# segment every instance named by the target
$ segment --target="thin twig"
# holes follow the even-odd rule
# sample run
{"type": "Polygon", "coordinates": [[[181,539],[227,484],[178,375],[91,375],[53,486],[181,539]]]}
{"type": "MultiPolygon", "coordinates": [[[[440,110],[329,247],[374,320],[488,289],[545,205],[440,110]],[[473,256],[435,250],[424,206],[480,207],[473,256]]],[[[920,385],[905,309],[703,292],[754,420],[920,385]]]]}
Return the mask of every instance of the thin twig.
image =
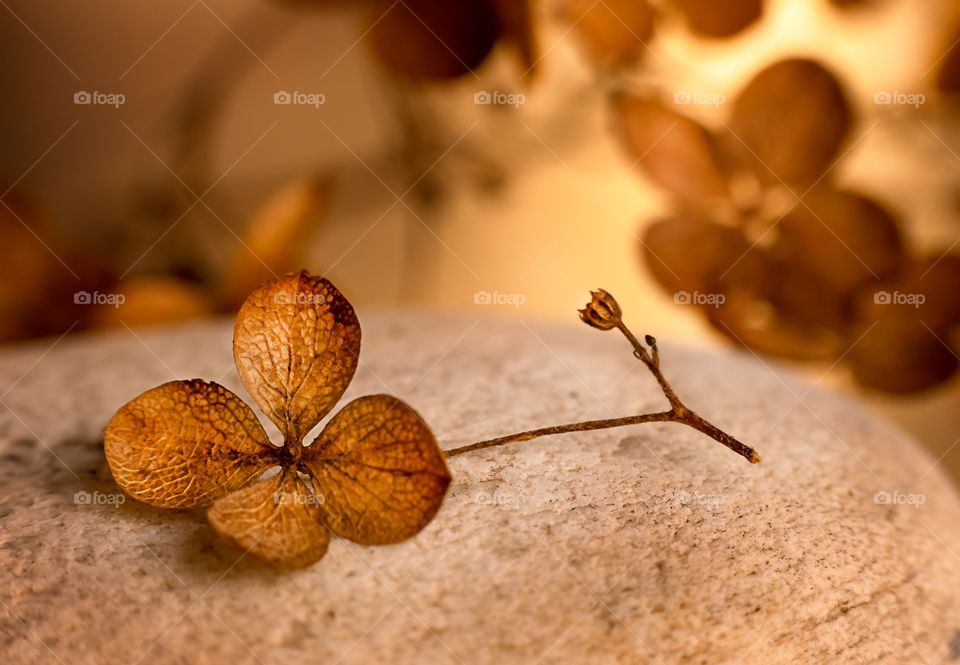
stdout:
{"type": "Polygon", "coordinates": [[[683,404],[674,391],[660,369],[659,352],[655,338],[648,335],[644,338],[650,348],[649,352],[620,319],[619,307],[608,293],[600,291],[594,294],[593,306],[606,303],[606,308],[581,310],[581,318],[591,326],[604,330],[616,328],[623,334],[633,347],[634,356],[646,365],[655,378],[671,406],[671,410],[625,417],[587,421],[540,428],[502,436],[446,451],[445,455],[449,457],[487,448],[563,433],[597,430],[653,422],[673,422],[683,424],[704,433],[754,464],[759,463],[761,459],[757,451],[716,427],[683,404]]]}

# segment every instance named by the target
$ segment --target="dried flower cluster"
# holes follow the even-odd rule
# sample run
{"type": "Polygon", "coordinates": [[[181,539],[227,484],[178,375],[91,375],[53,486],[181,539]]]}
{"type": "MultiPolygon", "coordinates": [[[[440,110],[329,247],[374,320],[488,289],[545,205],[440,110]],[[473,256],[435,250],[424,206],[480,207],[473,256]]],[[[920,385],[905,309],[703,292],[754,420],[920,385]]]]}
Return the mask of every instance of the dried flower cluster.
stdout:
{"type": "Polygon", "coordinates": [[[304,445],[304,436],[336,405],[354,375],[360,353],[360,327],[352,306],[330,282],[303,272],[267,282],[247,297],[236,319],[233,356],[244,386],[284,436],[283,447],[272,445],[252,409],[225,387],[198,379],[166,383],[141,395],[117,411],[105,430],[105,454],[117,482],[133,497],[158,507],[191,508],[209,505],[208,518],[217,531],[260,559],[302,567],[322,558],[332,534],[364,544],[386,544],[406,540],[424,527],[439,509],[450,479],[442,454],[429,428],[411,407],[389,395],[361,396],[339,411],[310,445],[304,445]],[[270,478],[260,477],[276,466],[280,470],[270,478]]]}

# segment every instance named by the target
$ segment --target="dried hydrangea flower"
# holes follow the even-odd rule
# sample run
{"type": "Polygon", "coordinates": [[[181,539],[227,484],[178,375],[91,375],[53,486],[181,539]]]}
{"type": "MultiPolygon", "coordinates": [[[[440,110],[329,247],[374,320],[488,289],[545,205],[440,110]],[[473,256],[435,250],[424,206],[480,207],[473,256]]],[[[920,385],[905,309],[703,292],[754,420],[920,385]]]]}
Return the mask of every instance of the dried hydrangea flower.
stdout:
{"type": "Polygon", "coordinates": [[[159,507],[192,508],[209,505],[208,518],[217,531],[261,559],[293,567],[307,566],[324,556],[332,534],[363,544],[394,544],[417,534],[437,513],[451,479],[444,458],[430,429],[410,406],[389,395],[365,396],[351,402],[338,412],[309,446],[303,438],[338,402],[357,369],[361,330],[352,306],[330,282],[303,271],[263,283],[246,299],[238,314],[234,336],[234,358],[243,384],[266,415],[277,425],[284,437],[282,448],[272,444],[252,409],[224,386],[198,379],[169,382],[146,392],[119,409],[105,429],[105,454],[116,481],[134,498],[159,507]],[[274,466],[281,469],[274,477],[260,478],[274,466]]]}

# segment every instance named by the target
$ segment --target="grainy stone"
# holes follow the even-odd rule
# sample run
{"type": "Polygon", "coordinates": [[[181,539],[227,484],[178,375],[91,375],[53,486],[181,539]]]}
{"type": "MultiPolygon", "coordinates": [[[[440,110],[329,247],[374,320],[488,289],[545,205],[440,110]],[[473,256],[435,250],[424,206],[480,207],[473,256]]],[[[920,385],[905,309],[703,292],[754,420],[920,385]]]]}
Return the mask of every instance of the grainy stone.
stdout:
{"type": "MultiPolygon", "coordinates": [[[[134,502],[98,503],[119,496],[103,459],[101,429],[115,409],[143,390],[175,377],[219,380],[246,399],[232,366],[229,321],[163,330],[68,337],[35,364],[50,342],[23,346],[0,357],[0,498],[0,663],[64,662],[71,665],[129,663],[555,663],[949,663],[960,625],[960,501],[933,461],[903,433],[841,396],[814,389],[747,356],[663,347],[663,366],[681,398],[707,418],[760,450],[765,462],[755,467],[693,430],[666,424],[554,437],[450,459],[454,482],[440,514],[419,536],[400,545],[368,548],[334,540],[324,561],[304,571],[283,574],[250,561],[216,537],[201,513],[166,511],[134,502]],[[876,492],[897,492],[896,503],[876,503],[876,492]]],[[[345,399],[376,392],[397,393],[420,411],[446,448],[525,428],[660,408],[663,401],[653,381],[615,333],[412,314],[383,313],[365,318],[362,363],[345,399]]]]}

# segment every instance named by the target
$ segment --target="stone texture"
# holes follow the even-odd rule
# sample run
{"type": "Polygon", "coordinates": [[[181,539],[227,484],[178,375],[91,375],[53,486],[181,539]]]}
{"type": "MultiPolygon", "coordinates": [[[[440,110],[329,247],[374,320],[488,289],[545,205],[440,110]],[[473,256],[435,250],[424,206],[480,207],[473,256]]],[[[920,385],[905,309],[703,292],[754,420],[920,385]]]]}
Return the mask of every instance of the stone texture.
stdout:
{"type": "MultiPolygon", "coordinates": [[[[147,388],[175,377],[217,379],[243,396],[230,354],[230,321],[130,334],[124,332],[67,338],[44,356],[49,341],[6,351],[0,361],[0,663],[29,663],[398,663],[948,663],[960,653],[960,528],[958,496],[928,456],[906,436],[844,397],[811,388],[749,356],[721,355],[665,346],[662,365],[681,397],[704,416],[760,450],[765,463],[755,467],[692,430],[668,424],[554,437],[450,459],[454,482],[439,515],[417,538],[391,547],[364,547],[334,540],[325,559],[308,570],[285,574],[252,562],[217,538],[201,513],[159,510],[130,500],[114,506],[118,493],[103,459],[101,429],[116,408],[147,388]],[[875,503],[876,492],[897,492],[897,503],[875,503]]],[[[365,316],[361,368],[344,399],[375,392],[393,392],[418,408],[446,448],[528,427],[658,409],[663,398],[621,338],[581,326],[553,327],[388,312],[365,316]]]]}

